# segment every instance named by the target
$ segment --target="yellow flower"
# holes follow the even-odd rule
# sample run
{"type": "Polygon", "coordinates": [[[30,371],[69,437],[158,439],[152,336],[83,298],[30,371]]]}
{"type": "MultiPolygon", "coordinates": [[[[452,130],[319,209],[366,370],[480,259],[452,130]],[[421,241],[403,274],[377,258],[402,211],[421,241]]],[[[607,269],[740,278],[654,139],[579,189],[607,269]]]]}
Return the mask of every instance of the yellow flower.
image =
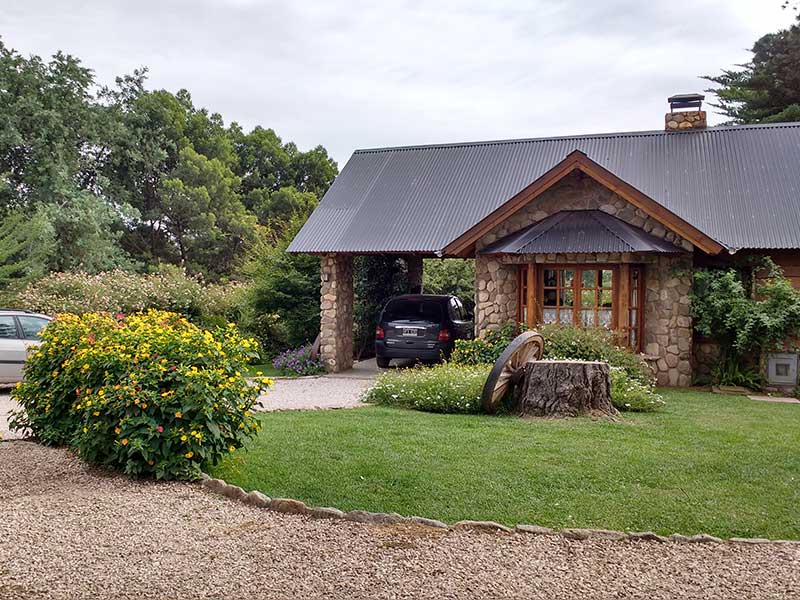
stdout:
{"type": "Polygon", "coordinates": [[[235,452],[236,449],[235,446],[231,445],[230,447],[229,445],[229,452],[231,453],[235,452]]]}
{"type": "Polygon", "coordinates": [[[85,433],[89,432],[88,431],[88,430],[85,426],[83,429],[84,434],[85,433]]]}
{"type": "Polygon", "coordinates": [[[128,442],[127,438],[123,438],[121,441],[121,443],[124,447],[125,446],[129,443],[128,442]]]}
{"type": "Polygon", "coordinates": [[[180,439],[182,440],[180,441],[187,441],[187,439],[188,439],[186,435],[182,435],[180,439]]]}
{"type": "Polygon", "coordinates": [[[118,427],[117,426],[114,430],[115,434],[119,435],[121,431],[122,430],[118,427]]]}
{"type": "Polygon", "coordinates": [[[175,417],[179,419],[182,417],[182,413],[179,411],[175,413],[175,417]]]}
{"type": "Polygon", "coordinates": [[[188,451],[184,456],[189,459],[193,457],[193,453],[192,451],[188,451]]]}
{"type": "Polygon", "coordinates": [[[96,417],[100,415],[99,411],[94,411],[92,415],[96,417]]]}

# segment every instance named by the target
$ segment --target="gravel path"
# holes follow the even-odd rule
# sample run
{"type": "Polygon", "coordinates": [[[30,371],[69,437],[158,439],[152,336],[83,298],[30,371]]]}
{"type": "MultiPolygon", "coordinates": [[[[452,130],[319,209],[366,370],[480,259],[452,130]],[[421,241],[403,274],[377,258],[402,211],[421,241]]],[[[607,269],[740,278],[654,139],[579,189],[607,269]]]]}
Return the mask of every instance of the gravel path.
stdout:
{"type": "Polygon", "coordinates": [[[379,526],[284,515],[242,505],[205,492],[197,484],[137,482],[91,470],[64,451],[19,441],[0,443],[0,599],[165,598],[526,598],[796,598],[800,589],[800,548],[794,545],[664,544],[649,542],[570,541],[557,537],[443,531],[407,525],[379,526]]]}
{"type": "MultiPolygon", "coordinates": [[[[264,411],[289,410],[303,410],[364,407],[364,405],[359,399],[363,392],[370,386],[377,371],[356,372],[354,373],[292,379],[276,379],[273,388],[259,398],[264,411]]],[[[8,428],[7,416],[9,411],[17,407],[4,390],[0,390],[0,439],[10,440],[22,438],[19,434],[12,433],[8,428]]]]}
{"type": "Polygon", "coordinates": [[[325,376],[290,379],[277,379],[269,392],[259,398],[264,411],[339,408],[351,408],[365,405],[359,399],[363,391],[372,384],[372,379],[325,376]]]}
{"type": "Polygon", "coordinates": [[[21,437],[19,434],[14,433],[9,430],[8,421],[10,411],[17,408],[17,404],[11,401],[10,397],[5,392],[8,390],[0,390],[0,439],[5,440],[17,439],[21,437]]]}

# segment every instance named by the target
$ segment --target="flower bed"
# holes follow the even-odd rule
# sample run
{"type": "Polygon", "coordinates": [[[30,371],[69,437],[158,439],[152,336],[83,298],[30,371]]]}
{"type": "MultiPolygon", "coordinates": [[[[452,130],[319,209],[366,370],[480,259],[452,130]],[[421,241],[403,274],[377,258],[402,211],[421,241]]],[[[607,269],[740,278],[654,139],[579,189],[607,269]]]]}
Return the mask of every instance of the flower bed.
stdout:
{"type": "Polygon", "coordinates": [[[324,365],[320,356],[312,357],[311,346],[303,346],[295,349],[289,349],[281,353],[273,359],[272,364],[282,375],[299,376],[306,376],[319,374],[324,372],[324,365]]]}
{"type": "Polygon", "coordinates": [[[482,413],[481,395],[489,370],[488,365],[462,366],[446,363],[430,367],[426,367],[389,371],[379,376],[374,386],[366,392],[364,400],[371,403],[408,408],[432,412],[453,413],[482,413]]]}

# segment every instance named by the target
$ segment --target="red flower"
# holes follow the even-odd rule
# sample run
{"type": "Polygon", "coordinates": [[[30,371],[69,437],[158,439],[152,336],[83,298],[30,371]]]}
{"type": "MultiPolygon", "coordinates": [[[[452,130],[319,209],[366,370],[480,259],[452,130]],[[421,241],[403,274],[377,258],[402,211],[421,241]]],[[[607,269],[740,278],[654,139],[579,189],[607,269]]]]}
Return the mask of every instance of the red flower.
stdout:
{"type": "Polygon", "coordinates": [[[88,341],[90,344],[94,344],[95,340],[95,334],[92,332],[90,332],[88,336],[88,341]]]}
{"type": "Polygon", "coordinates": [[[160,425],[156,427],[156,429],[158,432],[159,433],[163,433],[164,429],[163,426],[160,425]]]}

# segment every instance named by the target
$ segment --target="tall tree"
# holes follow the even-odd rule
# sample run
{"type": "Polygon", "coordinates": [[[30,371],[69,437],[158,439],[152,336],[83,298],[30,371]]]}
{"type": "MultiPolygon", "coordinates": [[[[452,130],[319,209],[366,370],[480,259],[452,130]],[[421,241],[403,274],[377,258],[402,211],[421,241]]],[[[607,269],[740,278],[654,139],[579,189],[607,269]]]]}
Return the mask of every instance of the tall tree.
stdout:
{"type": "Polygon", "coordinates": [[[44,266],[46,258],[51,252],[53,241],[53,233],[48,221],[41,212],[36,213],[33,218],[29,218],[23,211],[18,209],[5,214],[0,225],[0,293],[15,284],[21,284],[34,277],[44,274],[44,266]]]}
{"type": "Polygon", "coordinates": [[[752,49],[753,57],[749,63],[740,66],[740,70],[724,70],[720,75],[703,77],[719,86],[706,91],[713,92],[719,99],[719,103],[713,105],[730,118],[732,123],[763,123],[793,121],[800,121],[800,15],[797,22],[787,29],[766,35],[756,41],[752,49]]]}
{"type": "Polygon", "coordinates": [[[55,239],[46,261],[53,268],[81,267],[92,270],[125,264],[129,260],[117,243],[125,217],[132,214],[126,204],[109,204],[103,192],[105,182],[101,169],[109,153],[105,136],[108,123],[96,104],[90,90],[94,83],[93,73],[73,57],[59,52],[48,63],[36,56],[25,58],[0,43],[0,209],[17,209],[49,219],[55,239]]]}
{"type": "Polygon", "coordinates": [[[238,259],[242,257],[247,245],[254,240],[256,219],[245,210],[236,191],[240,183],[238,177],[218,158],[210,159],[196,151],[190,146],[180,151],[178,165],[161,186],[162,216],[165,228],[177,245],[181,265],[201,270],[219,276],[231,273],[238,265],[238,259]]]}

